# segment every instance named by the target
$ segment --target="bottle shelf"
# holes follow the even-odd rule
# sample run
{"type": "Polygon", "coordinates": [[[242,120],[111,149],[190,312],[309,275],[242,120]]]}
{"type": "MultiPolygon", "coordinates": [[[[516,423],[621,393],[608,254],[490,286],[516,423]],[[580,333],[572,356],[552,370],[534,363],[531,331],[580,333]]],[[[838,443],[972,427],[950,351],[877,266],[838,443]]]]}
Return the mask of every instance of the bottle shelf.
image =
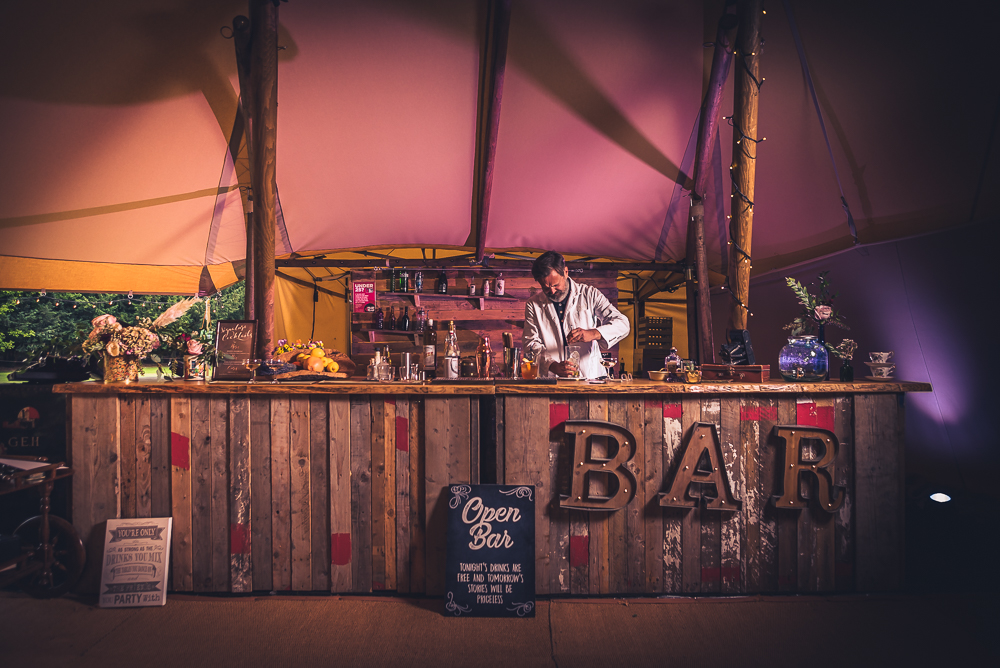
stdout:
{"type": "Polygon", "coordinates": [[[477,303],[479,310],[484,310],[486,301],[507,301],[514,302],[518,301],[518,297],[498,296],[494,296],[450,294],[402,292],[393,292],[382,292],[383,295],[392,295],[412,299],[415,306],[419,308],[422,304],[422,300],[439,301],[453,301],[466,300],[477,303]]]}
{"type": "Polygon", "coordinates": [[[385,329],[369,329],[367,330],[358,330],[362,333],[367,335],[369,342],[389,341],[394,340],[398,337],[405,337],[411,340],[416,341],[421,332],[417,331],[408,331],[385,329]]]}

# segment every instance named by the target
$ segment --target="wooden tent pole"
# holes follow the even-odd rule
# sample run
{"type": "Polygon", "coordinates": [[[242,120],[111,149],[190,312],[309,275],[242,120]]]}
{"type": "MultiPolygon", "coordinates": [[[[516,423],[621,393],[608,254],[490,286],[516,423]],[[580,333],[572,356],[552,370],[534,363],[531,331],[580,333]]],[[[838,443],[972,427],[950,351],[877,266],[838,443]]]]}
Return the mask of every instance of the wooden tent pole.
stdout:
{"type": "Polygon", "coordinates": [[[253,243],[254,317],[257,321],[257,357],[264,358],[271,351],[274,336],[275,235],[277,206],[276,175],[277,71],[277,43],[278,9],[271,0],[250,0],[251,38],[250,70],[252,147],[251,168],[251,180],[253,197],[253,243]]]}
{"type": "MultiPolygon", "coordinates": [[[[250,111],[252,107],[252,91],[250,87],[250,60],[251,44],[250,19],[242,14],[233,18],[233,32],[238,78],[240,93],[237,114],[243,118],[243,136],[245,140],[248,165],[252,163],[252,119],[250,111]]],[[[246,194],[245,223],[246,246],[244,268],[244,285],[245,289],[244,306],[244,317],[249,319],[255,317],[253,245],[253,199],[252,192],[246,194]]],[[[236,159],[236,151],[232,151],[234,163],[236,159]]]]}
{"type": "Polygon", "coordinates": [[[689,300],[696,294],[696,304],[694,309],[689,309],[689,316],[693,315],[696,319],[696,327],[692,329],[689,323],[689,355],[700,363],[714,363],[714,343],[707,256],[704,227],[704,197],[717,130],[723,90],[731,65],[732,55],[729,49],[730,40],[727,33],[736,27],[738,20],[730,10],[733,4],[732,0],[727,0],[726,11],[719,20],[708,87],[701,110],[689,220],[688,231],[688,257],[694,257],[695,272],[687,282],[687,296],[689,300]]]}
{"type": "Polygon", "coordinates": [[[730,229],[731,237],[728,266],[731,301],[730,328],[735,329],[746,329],[749,312],[748,299],[755,179],[755,162],[757,151],[758,96],[762,80],[759,73],[760,43],[760,29],[762,13],[762,0],[739,0],[739,27],[736,40],[737,59],[735,81],[733,124],[733,160],[731,178],[733,186],[730,229]]]}
{"type": "Polygon", "coordinates": [[[488,4],[484,45],[481,58],[474,177],[473,208],[476,260],[482,262],[484,255],[496,149],[505,69],[511,9],[511,0],[490,0],[488,4]]]}

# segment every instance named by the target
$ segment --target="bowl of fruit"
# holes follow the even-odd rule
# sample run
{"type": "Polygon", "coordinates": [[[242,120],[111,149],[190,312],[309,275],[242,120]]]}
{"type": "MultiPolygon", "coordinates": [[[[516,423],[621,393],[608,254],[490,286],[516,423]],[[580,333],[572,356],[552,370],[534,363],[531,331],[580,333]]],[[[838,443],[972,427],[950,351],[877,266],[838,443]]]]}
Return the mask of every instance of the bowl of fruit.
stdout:
{"type": "Polygon", "coordinates": [[[288,351],[274,354],[274,359],[280,361],[280,365],[274,364],[268,365],[273,371],[273,379],[278,380],[284,380],[306,382],[311,381],[350,377],[356,370],[356,366],[348,356],[339,351],[317,346],[309,348],[298,348],[288,351]]]}

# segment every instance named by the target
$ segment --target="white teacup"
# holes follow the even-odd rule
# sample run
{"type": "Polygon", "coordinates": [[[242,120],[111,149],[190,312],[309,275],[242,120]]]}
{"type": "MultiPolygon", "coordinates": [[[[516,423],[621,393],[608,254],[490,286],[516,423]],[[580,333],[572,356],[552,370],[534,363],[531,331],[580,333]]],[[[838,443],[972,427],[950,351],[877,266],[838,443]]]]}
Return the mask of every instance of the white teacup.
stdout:
{"type": "Polygon", "coordinates": [[[871,371],[874,377],[879,378],[891,378],[894,370],[894,365],[885,366],[873,367],[872,366],[871,371]]]}
{"type": "Polygon", "coordinates": [[[873,363],[888,363],[893,355],[893,351],[889,351],[885,352],[873,352],[869,353],[870,359],[873,363]]]}

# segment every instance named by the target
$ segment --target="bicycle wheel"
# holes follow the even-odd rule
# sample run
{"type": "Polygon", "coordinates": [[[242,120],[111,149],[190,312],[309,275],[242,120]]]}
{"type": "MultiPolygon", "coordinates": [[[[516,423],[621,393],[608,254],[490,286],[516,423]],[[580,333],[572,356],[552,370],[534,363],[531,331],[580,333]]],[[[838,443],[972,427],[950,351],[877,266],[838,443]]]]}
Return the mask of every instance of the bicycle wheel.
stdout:
{"type": "MultiPolygon", "coordinates": [[[[70,523],[60,517],[49,516],[49,544],[51,545],[53,561],[49,568],[43,568],[21,582],[23,589],[33,596],[40,598],[48,598],[57,597],[69,591],[79,579],[83,571],[86,559],[86,552],[82,541],[70,523]]],[[[40,560],[44,558],[41,536],[42,516],[35,516],[25,521],[15,530],[15,534],[28,544],[35,547],[36,553],[32,560],[40,560]]]]}

